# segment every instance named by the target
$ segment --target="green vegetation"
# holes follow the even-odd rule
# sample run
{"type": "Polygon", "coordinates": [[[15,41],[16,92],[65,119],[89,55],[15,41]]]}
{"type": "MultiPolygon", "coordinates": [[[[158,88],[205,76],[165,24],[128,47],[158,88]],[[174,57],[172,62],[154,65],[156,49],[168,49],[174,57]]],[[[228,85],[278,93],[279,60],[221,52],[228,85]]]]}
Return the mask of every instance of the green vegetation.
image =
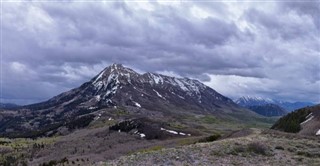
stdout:
{"type": "Polygon", "coordinates": [[[181,146],[195,144],[197,141],[198,143],[198,138],[183,138],[185,139],[181,139],[178,141],[178,145],[181,146]]]}
{"type": "Polygon", "coordinates": [[[117,122],[116,120],[112,119],[113,120],[104,119],[100,118],[99,120],[95,121],[92,123],[90,123],[89,128],[98,128],[106,126],[112,126],[116,124],[117,122]]]}
{"type": "Polygon", "coordinates": [[[218,121],[218,119],[216,117],[208,115],[205,116],[200,119],[205,123],[210,124],[219,122],[218,121]]]}
{"type": "Polygon", "coordinates": [[[46,147],[46,145],[54,143],[57,139],[55,137],[51,137],[49,138],[40,138],[35,140],[33,139],[20,138],[12,139],[4,138],[0,138],[0,142],[2,143],[0,146],[0,165],[2,166],[23,165],[21,166],[27,165],[26,158],[33,157],[36,151],[37,151],[46,147]]]}
{"type": "Polygon", "coordinates": [[[143,153],[147,153],[155,151],[158,151],[164,148],[163,146],[157,145],[159,146],[154,146],[149,148],[138,150],[137,152],[143,153]]]}
{"type": "Polygon", "coordinates": [[[89,125],[92,120],[93,122],[94,116],[95,115],[85,115],[87,116],[83,116],[76,119],[66,124],[66,126],[67,128],[72,130],[73,129],[81,128],[85,127],[89,125]]]}
{"type": "Polygon", "coordinates": [[[115,113],[116,116],[121,116],[130,114],[124,109],[120,108],[119,107],[115,113]]]}
{"type": "Polygon", "coordinates": [[[271,129],[275,129],[287,132],[296,133],[300,131],[301,128],[299,124],[306,120],[306,116],[311,113],[311,110],[307,108],[303,108],[296,111],[292,112],[285,116],[279,119],[271,128],[271,129]]]}
{"type": "Polygon", "coordinates": [[[219,134],[214,134],[212,135],[199,140],[198,143],[208,142],[212,142],[217,140],[222,136],[219,134]]]}
{"type": "Polygon", "coordinates": [[[47,132],[52,131],[62,126],[64,124],[60,123],[53,123],[55,124],[50,124],[46,126],[45,126],[40,130],[31,130],[33,131],[27,130],[23,132],[22,131],[18,132],[14,132],[8,133],[7,132],[6,137],[11,138],[34,138],[32,139],[39,137],[45,136],[47,132]]]}
{"type": "Polygon", "coordinates": [[[179,122],[172,122],[168,124],[170,125],[169,126],[176,129],[183,129],[187,128],[186,125],[183,124],[179,122]]]}
{"type": "Polygon", "coordinates": [[[239,130],[245,128],[269,128],[279,119],[276,117],[261,117],[249,118],[244,115],[239,113],[240,114],[236,114],[237,118],[236,118],[232,115],[225,115],[222,117],[217,117],[212,115],[198,116],[191,116],[187,117],[188,121],[190,122],[194,122],[198,125],[195,128],[199,130],[207,133],[214,132],[219,132],[223,133],[226,131],[235,130],[239,130]],[[239,119],[243,119],[243,121],[236,120],[239,119]]]}
{"type": "Polygon", "coordinates": [[[39,165],[42,166],[53,166],[61,164],[65,165],[63,164],[68,162],[68,159],[66,157],[58,161],[56,160],[50,160],[49,162],[45,162],[39,165]]]}

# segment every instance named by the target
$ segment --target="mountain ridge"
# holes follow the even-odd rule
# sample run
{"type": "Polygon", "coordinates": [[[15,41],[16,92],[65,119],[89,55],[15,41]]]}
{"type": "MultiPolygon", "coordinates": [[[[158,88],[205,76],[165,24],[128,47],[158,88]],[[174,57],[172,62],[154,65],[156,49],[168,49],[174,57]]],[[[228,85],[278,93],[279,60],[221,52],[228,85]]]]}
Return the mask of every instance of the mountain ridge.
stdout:
{"type": "Polygon", "coordinates": [[[244,96],[234,100],[234,102],[244,107],[257,106],[259,106],[269,104],[274,104],[279,106],[290,112],[295,110],[301,108],[308,106],[312,106],[315,105],[314,103],[310,102],[300,102],[302,101],[290,102],[284,101],[272,99],[270,98],[265,98],[253,96],[244,96]]]}
{"type": "MultiPolygon", "coordinates": [[[[142,74],[137,73],[131,69],[127,68],[120,64],[113,64],[103,70],[96,76],[88,82],[81,85],[80,88],[86,91],[79,93],[83,93],[81,100],[90,100],[89,103],[91,102],[91,106],[101,105],[104,106],[114,106],[118,103],[123,101],[119,101],[119,98],[117,102],[110,100],[116,93],[119,89],[128,87],[132,91],[140,91],[141,94],[149,96],[151,95],[155,96],[160,99],[165,99],[165,95],[161,95],[161,89],[167,90],[172,94],[166,94],[167,96],[172,98],[177,101],[181,101],[187,98],[191,98],[195,97],[199,99],[191,102],[200,106],[205,102],[219,101],[226,102],[230,104],[234,105],[232,100],[216,92],[216,91],[197,80],[194,80],[186,78],[177,78],[149,72],[142,74]],[[208,99],[208,94],[203,96],[201,93],[206,90],[208,91],[209,95],[213,96],[213,100],[208,99]],[[143,88],[152,88],[151,93],[147,94],[143,92],[143,88]],[[201,99],[203,97],[206,97],[203,102],[201,99]]],[[[41,103],[61,103],[60,100],[64,100],[69,97],[73,99],[74,90],[77,94],[80,91],[76,88],[69,91],[56,96],[49,100],[41,103]]],[[[27,108],[31,106],[31,108],[40,104],[32,104],[25,106],[27,108]]],[[[136,100],[130,104],[134,106],[136,105],[136,100]]],[[[209,108],[205,108],[208,110],[209,108]]]]}
{"type": "Polygon", "coordinates": [[[0,109],[13,109],[19,107],[19,105],[12,103],[0,103],[0,109]]]}
{"type": "Polygon", "coordinates": [[[275,104],[267,104],[263,105],[256,105],[250,106],[247,108],[259,114],[267,117],[280,116],[286,115],[288,112],[281,107],[275,104]]]}

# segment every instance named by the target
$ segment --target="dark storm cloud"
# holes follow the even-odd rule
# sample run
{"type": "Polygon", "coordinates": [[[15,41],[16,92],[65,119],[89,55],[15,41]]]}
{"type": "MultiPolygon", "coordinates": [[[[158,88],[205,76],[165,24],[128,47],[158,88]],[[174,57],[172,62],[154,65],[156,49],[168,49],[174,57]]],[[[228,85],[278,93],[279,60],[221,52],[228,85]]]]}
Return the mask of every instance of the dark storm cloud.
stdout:
{"type": "Polygon", "coordinates": [[[132,2],[81,2],[65,1],[60,3],[39,3],[35,2],[21,3],[3,3],[3,66],[4,70],[3,79],[4,87],[3,99],[10,101],[36,101],[48,98],[68,89],[73,88],[90,79],[106,66],[112,63],[121,63],[141,71],[162,72],[171,72],[175,75],[184,76],[195,78],[208,82],[214,88],[226,95],[233,96],[251,94],[295,100],[302,99],[320,101],[317,93],[311,94],[312,89],[316,92],[319,88],[319,24],[316,18],[320,7],[310,3],[228,3],[216,2],[212,3],[204,2],[200,3],[192,2],[156,2],[152,3],[132,2]],[[229,91],[224,88],[226,79],[229,81],[229,91]],[[294,80],[298,84],[287,85],[288,80],[294,80]],[[307,93],[294,94],[296,88],[307,93]],[[268,84],[261,87],[266,79],[268,84]],[[251,89],[243,87],[250,85],[251,89]]]}
{"type": "MultiPolygon", "coordinates": [[[[302,24],[299,22],[295,21],[293,15],[290,19],[290,15],[286,17],[285,17],[281,15],[279,17],[278,13],[272,13],[272,14],[261,11],[259,11],[255,9],[251,9],[249,10],[248,10],[246,15],[248,20],[249,21],[254,24],[256,24],[259,28],[264,29],[268,32],[271,37],[274,38],[280,37],[284,39],[285,40],[293,40],[297,38],[306,37],[306,36],[311,37],[314,35],[314,31],[307,31],[311,28],[309,27],[315,26],[315,24],[311,24],[307,22],[310,21],[310,17],[306,17],[305,20],[300,20],[302,21],[306,21],[306,23],[302,24]]],[[[315,28],[317,27],[312,27],[315,28]]]]}
{"type": "Polygon", "coordinates": [[[287,10],[288,11],[295,11],[302,15],[306,15],[311,16],[314,22],[314,25],[317,26],[318,30],[320,27],[319,13],[320,9],[320,2],[317,0],[311,0],[306,3],[298,3],[293,1],[284,3],[281,3],[279,6],[283,9],[287,10]]]}

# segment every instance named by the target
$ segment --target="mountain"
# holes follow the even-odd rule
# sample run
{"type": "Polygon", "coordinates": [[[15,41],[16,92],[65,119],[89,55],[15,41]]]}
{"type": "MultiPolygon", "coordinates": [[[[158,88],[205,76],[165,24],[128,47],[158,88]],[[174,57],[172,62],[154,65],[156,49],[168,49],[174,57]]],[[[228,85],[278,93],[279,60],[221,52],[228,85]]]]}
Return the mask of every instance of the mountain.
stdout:
{"type": "Polygon", "coordinates": [[[244,107],[255,106],[259,106],[269,104],[274,104],[279,106],[290,112],[297,109],[309,106],[313,106],[314,104],[310,102],[289,102],[272,99],[268,98],[256,97],[246,96],[244,96],[240,98],[235,100],[235,104],[236,103],[244,107]]]}
{"type": "Polygon", "coordinates": [[[290,113],[287,115],[279,119],[271,128],[274,129],[286,132],[297,133],[302,134],[300,135],[305,135],[316,136],[314,135],[320,136],[320,104],[314,106],[302,108],[290,113]]]}
{"type": "Polygon", "coordinates": [[[275,100],[267,98],[266,99],[259,97],[253,97],[245,96],[247,97],[242,97],[234,101],[236,103],[255,112],[259,114],[267,117],[278,116],[282,116],[288,113],[287,112],[284,108],[274,103],[279,103],[275,101],[275,100]]]}
{"type": "MultiPolygon", "coordinates": [[[[140,74],[129,68],[127,68],[120,64],[113,64],[102,71],[92,79],[79,87],[63,93],[52,98],[47,101],[22,107],[16,112],[7,112],[0,114],[0,135],[12,137],[29,137],[48,136],[65,133],[72,130],[94,124],[101,123],[105,124],[105,121],[119,122],[118,126],[110,127],[110,129],[129,132],[136,129],[138,133],[143,134],[148,138],[165,138],[168,128],[175,129],[174,126],[182,126],[190,132],[199,133],[198,127],[204,129],[209,127],[200,127],[202,123],[215,122],[233,122],[239,126],[239,124],[254,123],[263,119],[256,114],[235,104],[232,100],[220,94],[211,88],[198,81],[187,78],[176,78],[154,73],[150,73],[140,74]],[[145,135],[146,133],[159,133],[159,135],[145,135]]],[[[218,125],[216,129],[224,127],[218,125]]]]}
{"type": "Polygon", "coordinates": [[[249,109],[261,115],[269,117],[276,116],[282,116],[287,114],[288,112],[281,107],[277,105],[273,104],[266,104],[264,105],[258,105],[248,106],[249,109]]]}
{"type": "Polygon", "coordinates": [[[309,102],[288,102],[278,101],[279,105],[286,109],[286,110],[290,111],[290,112],[295,110],[298,109],[309,106],[312,106],[316,104],[309,102]]]}
{"type": "Polygon", "coordinates": [[[0,109],[11,109],[19,107],[20,106],[12,103],[0,103],[0,109]]]}
{"type": "Polygon", "coordinates": [[[114,64],[111,66],[106,68],[90,81],[73,90],[63,93],[45,102],[26,106],[26,108],[35,109],[50,109],[55,108],[59,112],[66,108],[70,110],[79,108],[92,109],[96,109],[105,107],[130,106],[134,109],[143,109],[158,110],[165,106],[173,105],[189,109],[205,111],[212,111],[222,107],[225,105],[236,106],[230,98],[225,97],[196,80],[192,80],[187,78],[176,78],[153,73],[140,74],[119,64],[114,64]]]}
{"type": "Polygon", "coordinates": [[[275,102],[271,99],[267,98],[266,99],[261,97],[256,97],[244,96],[240,98],[235,100],[235,104],[236,103],[240,105],[245,107],[252,106],[256,106],[268,104],[273,103],[275,102]]]}

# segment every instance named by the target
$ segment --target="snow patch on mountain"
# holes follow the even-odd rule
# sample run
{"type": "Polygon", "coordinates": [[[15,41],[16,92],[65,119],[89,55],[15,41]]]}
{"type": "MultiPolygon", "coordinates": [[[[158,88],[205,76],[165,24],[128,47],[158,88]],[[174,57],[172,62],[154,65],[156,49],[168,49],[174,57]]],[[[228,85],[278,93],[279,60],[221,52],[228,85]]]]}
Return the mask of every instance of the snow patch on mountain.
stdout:
{"type": "Polygon", "coordinates": [[[195,82],[191,80],[185,79],[184,78],[183,82],[188,88],[189,90],[198,94],[200,94],[199,86],[195,84],[195,82]]]}
{"type": "Polygon", "coordinates": [[[134,101],[133,102],[135,105],[136,106],[141,108],[141,105],[138,103],[134,101]]]}
{"type": "Polygon", "coordinates": [[[93,85],[94,84],[101,79],[104,73],[104,71],[100,72],[101,73],[97,76],[99,77],[95,77],[97,78],[93,81],[93,85]]]}
{"type": "Polygon", "coordinates": [[[160,93],[153,89],[153,90],[157,95],[159,97],[165,100],[165,99],[160,93]]]}
{"type": "Polygon", "coordinates": [[[191,134],[187,134],[185,133],[172,130],[169,130],[164,128],[160,128],[161,131],[165,131],[172,134],[186,136],[186,135],[191,136],[191,134]]]}
{"type": "Polygon", "coordinates": [[[178,135],[177,134],[179,133],[177,131],[165,129],[164,128],[160,128],[161,131],[165,131],[170,133],[178,135]]]}
{"type": "Polygon", "coordinates": [[[109,104],[113,104],[112,100],[110,99],[106,99],[106,103],[109,104]]]}
{"type": "Polygon", "coordinates": [[[119,75],[124,76],[127,78],[127,82],[131,84],[132,84],[131,79],[130,73],[122,73],[119,75]]]}
{"type": "Polygon", "coordinates": [[[136,134],[140,136],[142,138],[146,137],[147,136],[143,133],[140,133],[138,130],[133,133],[136,134]]]}
{"type": "Polygon", "coordinates": [[[89,107],[89,110],[97,109],[99,107],[89,107]]]}
{"type": "Polygon", "coordinates": [[[161,75],[150,73],[149,74],[153,80],[155,84],[160,84],[158,83],[163,84],[163,82],[164,82],[162,77],[161,76],[161,75]]]}
{"type": "Polygon", "coordinates": [[[313,117],[310,113],[307,117],[307,120],[306,120],[299,124],[302,125],[308,122],[314,118],[314,115],[313,117]],[[312,116],[309,116],[310,115],[312,116]]]}
{"type": "Polygon", "coordinates": [[[306,119],[308,119],[303,122],[299,124],[302,125],[313,119],[314,117],[311,112],[306,118],[306,119]]]}
{"type": "Polygon", "coordinates": [[[182,132],[179,132],[179,135],[181,135],[185,136],[186,134],[182,132]]]}
{"type": "Polygon", "coordinates": [[[144,133],[140,133],[140,137],[143,138],[146,136],[144,133]]]}
{"type": "Polygon", "coordinates": [[[184,85],[184,83],[177,78],[174,78],[174,79],[177,84],[182,90],[186,91],[190,90],[184,85]]]}
{"type": "Polygon", "coordinates": [[[99,115],[95,117],[95,121],[96,120],[100,119],[102,115],[101,114],[97,114],[99,115]]]}
{"type": "Polygon", "coordinates": [[[320,128],[316,133],[317,136],[320,135],[320,128]]]}
{"type": "Polygon", "coordinates": [[[98,101],[102,100],[101,99],[101,97],[102,96],[99,95],[95,96],[95,99],[98,101]]]}

